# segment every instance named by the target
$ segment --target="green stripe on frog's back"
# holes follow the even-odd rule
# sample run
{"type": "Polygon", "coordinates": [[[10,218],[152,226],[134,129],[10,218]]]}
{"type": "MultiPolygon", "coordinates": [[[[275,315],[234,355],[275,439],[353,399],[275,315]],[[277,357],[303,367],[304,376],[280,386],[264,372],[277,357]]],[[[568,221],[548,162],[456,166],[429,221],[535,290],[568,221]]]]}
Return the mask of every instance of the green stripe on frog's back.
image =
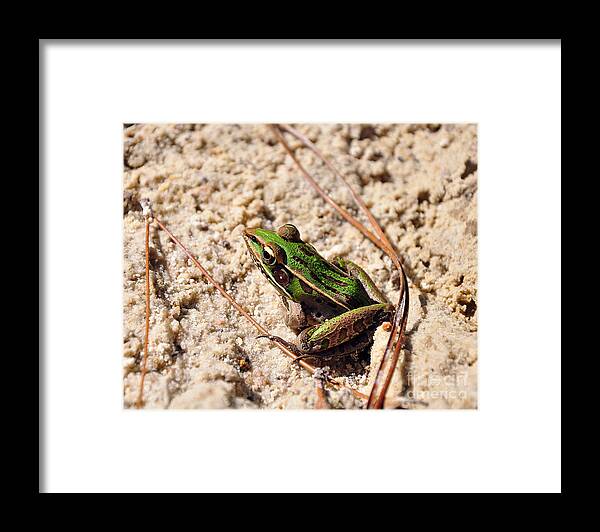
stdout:
{"type": "Polygon", "coordinates": [[[298,278],[312,288],[316,292],[333,301],[348,310],[373,303],[360,281],[343,273],[338,267],[328,262],[311,246],[304,244],[295,246],[288,243],[288,248],[292,249],[287,255],[286,267],[290,273],[298,278]]]}

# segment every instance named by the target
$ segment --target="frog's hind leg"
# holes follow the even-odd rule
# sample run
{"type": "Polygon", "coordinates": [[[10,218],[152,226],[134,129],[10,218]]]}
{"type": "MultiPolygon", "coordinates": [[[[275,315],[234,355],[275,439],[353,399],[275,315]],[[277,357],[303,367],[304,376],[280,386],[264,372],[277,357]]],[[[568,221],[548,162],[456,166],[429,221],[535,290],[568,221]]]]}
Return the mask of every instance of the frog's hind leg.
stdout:
{"type": "Polygon", "coordinates": [[[298,337],[295,345],[277,336],[263,335],[258,337],[265,337],[287,348],[297,356],[297,360],[310,357],[316,358],[344,356],[359,351],[368,345],[375,327],[381,323],[393,310],[393,305],[380,303],[351,310],[317,325],[304,329],[298,337]]]}
{"type": "Polygon", "coordinates": [[[294,363],[306,358],[321,359],[337,358],[358,353],[370,345],[374,330],[368,330],[348,341],[330,348],[319,351],[309,352],[302,351],[300,347],[277,336],[269,335],[261,335],[256,338],[266,338],[272,341],[282,344],[296,355],[294,363]]]}
{"type": "Polygon", "coordinates": [[[393,306],[389,304],[376,304],[350,310],[323,323],[303,330],[297,338],[297,344],[300,351],[304,354],[322,353],[351,342],[365,331],[374,329],[379,324],[393,311],[393,306]]]}
{"type": "Polygon", "coordinates": [[[305,358],[322,359],[338,358],[358,353],[370,345],[372,340],[373,330],[368,330],[344,343],[323,351],[304,353],[298,350],[297,349],[298,357],[293,361],[297,362],[305,358]]]}

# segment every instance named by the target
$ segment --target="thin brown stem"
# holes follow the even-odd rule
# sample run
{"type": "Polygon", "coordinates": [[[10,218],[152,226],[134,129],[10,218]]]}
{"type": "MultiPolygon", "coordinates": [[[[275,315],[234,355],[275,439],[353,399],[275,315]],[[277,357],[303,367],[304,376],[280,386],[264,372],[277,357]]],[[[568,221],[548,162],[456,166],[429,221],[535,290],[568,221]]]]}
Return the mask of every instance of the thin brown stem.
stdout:
{"type": "MultiPolygon", "coordinates": [[[[392,379],[395,367],[396,367],[405,338],[404,336],[406,324],[408,317],[408,306],[409,302],[408,289],[405,289],[401,295],[400,302],[395,314],[391,333],[382,359],[375,377],[375,379],[367,404],[367,408],[378,409],[383,408],[386,393],[392,379]]],[[[405,273],[401,269],[401,273],[405,287],[407,284],[405,273]]]]}
{"type": "Polygon", "coordinates": [[[386,393],[392,378],[394,370],[398,362],[400,351],[404,342],[404,333],[408,317],[409,297],[406,274],[398,255],[385,233],[364,202],[344,177],[328,160],[308,138],[289,126],[276,124],[272,127],[278,139],[284,148],[299,168],[308,182],[326,202],[332,206],[339,214],[389,256],[400,275],[400,298],[393,321],[392,330],[383,356],[375,377],[375,381],[367,403],[367,408],[383,408],[386,393]],[[314,179],[302,166],[283,137],[281,131],[285,131],[294,136],[321,159],[324,163],[347,187],[356,203],[368,219],[377,236],[372,233],[362,224],[356,220],[344,209],[335,203],[323,190],[314,179]]]}
{"type": "MultiPolygon", "coordinates": [[[[301,171],[307,181],[317,193],[347,221],[362,233],[366,237],[376,245],[381,248],[382,244],[376,236],[367,229],[364,225],[359,222],[349,213],[328,196],[312,176],[309,174],[298,160],[278,128],[284,129],[290,133],[294,130],[286,126],[274,125],[272,127],[278,139],[286,151],[301,171]]],[[[303,142],[311,142],[299,134],[295,134],[303,142]]]]}
{"type": "MultiPolygon", "coordinates": [[[[221,286],[208,272],[199,262],[179,239],[159,220],[154,218],[155,221],[163,231],[165,231],[171,240],[182,249],[187,256],[205,277],[221,294],[231,305],[255,327],[262,335],[269,336],[269,332],[259,323],[228,293],[221,286]]],[[[327,382],[332,385],[338,387],[344,387],[348,389],[358,398],[367,400],[367,396],[356,390],[348,387],[332,378],[327,377],[327,382]]],[[[283,345],[275,341],[275,345],[290,358],[296,360],[297,356],[283,345]]],[[[303,360],[299,360],[296,362],[312,374],[315,372],[316,368],[303,360]]]]}
{"type": "Polygon", "coordinates": [[[150,279],[149,256],[149,244],[150,222],[150,218],[147,214],[145,222],[145,296],[146,300],[145,317],[145,327],[144,350],[143,361],[142,363],[140,387],[136,404],[137,408],[142,408],[143,404],[143,394],[145,377],[147,372],[148,345],[149,341],[150,302],[150,279]]]}

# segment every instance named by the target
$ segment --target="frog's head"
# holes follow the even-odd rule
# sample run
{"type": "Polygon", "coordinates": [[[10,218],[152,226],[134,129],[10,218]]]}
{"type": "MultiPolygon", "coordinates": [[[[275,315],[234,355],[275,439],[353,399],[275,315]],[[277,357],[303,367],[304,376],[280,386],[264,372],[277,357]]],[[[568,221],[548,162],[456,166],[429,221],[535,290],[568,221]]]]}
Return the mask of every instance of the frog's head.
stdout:
{"type": "Polygon", "coordinates": [[[244,230],[243,236],[251,256],[257,267],[282,296],[291,299],[295,298],[289,287],[293,279],[293,275],[287,266],[289,255],[294,253],[294,249],[299,245],[304,245],[297,228],[290,224],[285,224],[276,231],[258,228],[244,230]]]}

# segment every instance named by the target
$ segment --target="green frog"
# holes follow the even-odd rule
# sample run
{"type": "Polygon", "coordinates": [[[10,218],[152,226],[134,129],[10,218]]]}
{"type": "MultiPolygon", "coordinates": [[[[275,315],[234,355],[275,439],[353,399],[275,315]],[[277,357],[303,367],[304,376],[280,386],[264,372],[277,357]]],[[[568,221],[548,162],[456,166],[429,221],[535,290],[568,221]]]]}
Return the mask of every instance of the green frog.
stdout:
{"type": "Polygon", "coordinates": [[[243,236],[251,256],[257,267],[282,297],[282,301],[286,311],[285,321],[298,335],[295,343],[290,343],[277,336],[266,336],[271,340],[279,342],[294,352],[299,360],[305,358],[325,358],[345,356],[359,352],[370,344],[375,329],[382,323],[390,319],[395,308],[361,267],[352,262],[339,257],[329,261],[322,257],[312,245],[303,241],[297,228],[291,224],[285,224],[276,231],[259,228],[245,230],[243,236]]]}

